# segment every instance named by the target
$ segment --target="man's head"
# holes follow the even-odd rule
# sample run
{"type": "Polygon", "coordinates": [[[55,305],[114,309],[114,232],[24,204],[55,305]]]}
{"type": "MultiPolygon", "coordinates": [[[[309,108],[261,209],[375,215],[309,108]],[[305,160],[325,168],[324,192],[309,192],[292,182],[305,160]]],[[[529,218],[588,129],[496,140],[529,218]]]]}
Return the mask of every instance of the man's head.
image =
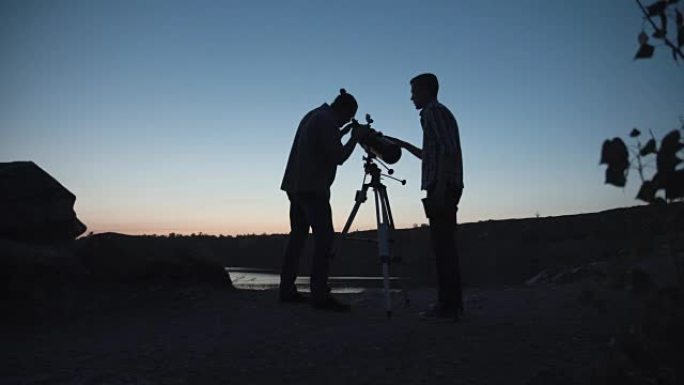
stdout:
{"type": "Polygon", "coordinates": [[[340,93],[335,99],[331,105],[332,109],[337,113],[339,120],[339,125],[341,126],[349,122],[355,115],[358,109],[358,105],[355,99],[352,95],[347,93],[345,89],[340,89],[340,93]]]}
{"type": "Polygon", "coordinates": [[[433,73],[423,73],[410,80],[411,90],[411,99],[417,109],[422,109],[430,102],[436,99],[437,97],[439,86],[437,78],[433,73]]]}

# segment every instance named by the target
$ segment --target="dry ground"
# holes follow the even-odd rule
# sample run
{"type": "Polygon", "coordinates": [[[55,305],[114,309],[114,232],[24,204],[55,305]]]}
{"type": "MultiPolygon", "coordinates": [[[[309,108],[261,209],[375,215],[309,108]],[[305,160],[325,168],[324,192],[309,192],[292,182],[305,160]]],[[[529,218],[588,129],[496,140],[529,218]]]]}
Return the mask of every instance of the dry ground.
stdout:
{"type": "Polygon", "coordinates": [[[581,303],[577,284],[523,288],[475,289],[466,291],[467,315],[460,323],[439,323],[422,321],[416,313],[431,303],[433,292],[428,289],[412,290],[410,305],[405,305],[399,295],[395,296],[395,311],[392,320],[386,319],[382,306],[382,293],[376,289],[341,296],[354,306],[352,313],[340,314],[315,311],[307,305],[285,305],[277,303],[275,291],[224,290],[197,286],[171,290],[166,288],[72,293],[53,300],[49,305],[11,310],[0,325],[2,345],[0,379],[1,384],[351,384],[563,384],[588,383],[592,366],[607,354],[609,341],[628,308],[619,306],[619,298],[607,303],[608,310],[581,303]]]}

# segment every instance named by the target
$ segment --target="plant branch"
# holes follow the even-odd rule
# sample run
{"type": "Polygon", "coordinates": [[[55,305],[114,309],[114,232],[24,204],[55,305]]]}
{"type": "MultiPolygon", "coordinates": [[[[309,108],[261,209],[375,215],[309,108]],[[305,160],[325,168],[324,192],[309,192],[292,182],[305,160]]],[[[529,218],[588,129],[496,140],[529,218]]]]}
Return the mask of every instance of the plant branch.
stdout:
{"type": "Polygon", "coordinates": [[[645,181],[643,173],[643,167],[641,158],[641,152],[642,148],[640,142],[637,142],[638,153],[636,158],[638,165],[638,172],[642,183],[645,181]]]}
{"type": "MultiPolygon", "coordinates": [[[[652,26],[656,31],[660,30],[660,29],[651,18],[648,13],[648,12],[641,2],[640,0],[636,0],[636,1],[645,17],[652,26]]],[[[669,40],[667,36],[664,36],[663,39],[667,45],[671,48],[675,54],[684,60],[684,54],[679,47],[675,45],[669,40]]]]}

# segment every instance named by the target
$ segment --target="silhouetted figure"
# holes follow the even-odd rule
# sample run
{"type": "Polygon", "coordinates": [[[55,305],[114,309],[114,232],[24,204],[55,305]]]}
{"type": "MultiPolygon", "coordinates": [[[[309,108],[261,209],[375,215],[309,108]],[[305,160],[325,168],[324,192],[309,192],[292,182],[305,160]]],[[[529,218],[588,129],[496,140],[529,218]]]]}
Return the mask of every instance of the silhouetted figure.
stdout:
{"type": "Polygon", "coordinates": [[[463,188],[463,175],[462,158],[458,126],[452,112],[437,100],[438,88],[438,81],[435,75],[427,73],[417,76],[411,80],[411,99],[420,113],[420,120],[423,132],[423,146],[422,150],[404,141],[397,140],[401,146],[422,160],[422,172],[421,189],[427,191],[427,197],[423,199],[424,208],[430,224],[431,241],[436,260],[438,295],[438,302],[432,308],[420,315],[430,318],[458,318],[459,313],[463,311],[463,304],[459,263],[455,235],[457,224],[457,211],[463,188]]]}
{"type": "Polygon", "coordinates": [[[289,157],[281,187],[287,194],[290,201],[290,217],[291,231],[282,262],[280,289],[279,295],[282,302],[306,302],[306,298],[296,290],[295,282],[298,272],[299,259],[310,227],[313,231],[315,247],[312,263],[310,287],[312,295],[311,302],[314,308],[339,311],[348,311],[349,307],[330,296],[328,284],[328,272],[334,236],[330,204],[330,187],[334,180],[337,167],[347,160],[355,148],[361,130],[354,128],[351,137],[344,146],[340,139],[352,128],[351,124],[339,129],[354,117],[358,107],[355,98],[343,89],[330,106],[326,103],[306,114],[299,124],[289,157]]]}

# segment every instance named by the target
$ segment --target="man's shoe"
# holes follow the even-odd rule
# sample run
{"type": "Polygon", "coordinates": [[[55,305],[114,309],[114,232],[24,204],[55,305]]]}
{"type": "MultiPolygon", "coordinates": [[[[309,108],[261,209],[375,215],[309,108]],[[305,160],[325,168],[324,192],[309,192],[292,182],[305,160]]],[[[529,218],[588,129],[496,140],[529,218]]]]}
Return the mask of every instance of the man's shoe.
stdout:
{"type": "Polygon", "coordinates": [[[454,321],[459,321],[459,314],[457,310],[447,309],[443,307],[438,305],[433,305],[429,310],[419,313],[419,315],[422,319],[429,320],[454,321]]]}
{"type": "Polygon", "coordinates": [[[313,301],[312,304],[313,308],[319,310],[324,310],[338,312],[348,312],[351,310],[351,306],[340,301],[329,295],[326,299],[317,301],[313,301]]]}
{"type": "Polygon", "coordinates": [[[283,295],[281,294],[279,298],[281,303],[305,303],[309,302],[309,301],[308,297],[307,297],[302,294],[298,292],[293,293],[295,294],[283,295]]]}

